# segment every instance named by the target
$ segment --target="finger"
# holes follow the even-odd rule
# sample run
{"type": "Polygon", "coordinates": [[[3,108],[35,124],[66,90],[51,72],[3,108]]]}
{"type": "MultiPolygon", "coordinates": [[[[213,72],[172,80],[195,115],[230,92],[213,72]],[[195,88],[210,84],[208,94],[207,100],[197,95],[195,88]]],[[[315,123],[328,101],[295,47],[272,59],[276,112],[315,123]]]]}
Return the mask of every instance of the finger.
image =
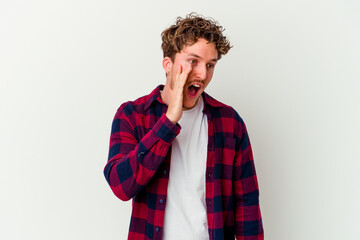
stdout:
{"type": "Polygon", "coordinates": [[[191,72],[192,68],[191,64],[187,64],[186,66],[179,65],[178,69],[177,70],[176,76],[176,80],[174,83],[174,90],[177,89],[182,92],[184,86],[188,77],[189,73],[191,72]]]}
{"type": "Polygon", "coordinates": [[[174,88],[176,88],[177,84],[178,86],[179,79],[181,75],[182,71],[182,67],[183,66],[179,65],[176,71],[174,82],[173,85],[174,83],[174,88]]]}
{"type": "Polygon", "coordinates": [[[192,65],[190,64],[188,64],[184,71],[188,74],[192,71],[192,65]]]}
{"type": "Polygon", "coordinates": [[[188,64],[184,70],[181,75],[181,86],[183,87],[185,84],[190,72],[192,71],[192,65],[190,64],[188,64]]]}
{"type": "Polygon", "coordinates": [[[192,65],[190,64],[188,64],[182,73],[183,74],[187,77],[192,70],[192,65]]]}
{"type": "Polygon", "coordinates": [[[177,77],[181,75],[182,71],[182,67],[180,64],[179,67],[178,67],[176,75],[177,77]]]}
{"type": "Polygon", "coordinates": [[[171,80],[172,84],[170,84],[170,90],[172,90],[171,92],[176,89],[178,80],[180,75],[181,75],[181,66],[177,67],[177,68],[175,72],[175,75],[174,76],[170,75],[171,80]]]}

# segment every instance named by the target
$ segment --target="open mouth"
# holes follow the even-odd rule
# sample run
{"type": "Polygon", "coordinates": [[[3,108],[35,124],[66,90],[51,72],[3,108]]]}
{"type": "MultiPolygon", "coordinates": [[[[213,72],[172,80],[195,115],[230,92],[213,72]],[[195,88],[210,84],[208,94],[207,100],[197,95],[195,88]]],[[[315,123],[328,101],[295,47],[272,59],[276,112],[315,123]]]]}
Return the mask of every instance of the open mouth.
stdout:
{"type": "Polygon", "coordinates": [[[202,85],[203,84],[195,83],[191,85],[188,88],[188,93],[190,97],[195,97],[200,90],[202,85]]]}

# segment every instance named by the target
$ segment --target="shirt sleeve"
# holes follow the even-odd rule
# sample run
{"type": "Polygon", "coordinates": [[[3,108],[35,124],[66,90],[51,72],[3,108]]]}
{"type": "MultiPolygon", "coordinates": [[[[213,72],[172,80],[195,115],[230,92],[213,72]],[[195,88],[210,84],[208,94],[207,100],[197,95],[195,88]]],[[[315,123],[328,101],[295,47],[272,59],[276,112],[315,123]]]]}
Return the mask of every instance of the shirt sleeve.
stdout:
{"type": "Polygon", "coordinates": [[[174,124],[163,114],[153,127],[141,139],[137,140],[135,121],[131,121],[130,116],[135,114],[135,112],[130,113],[126,109],[126,103],[118,109],[113,121],[110,140],[109,155],[108,161],[104,169],[104,174],[107,181],[115,195],[122,200],[127,201],[136,195],[149,181],[154,175],[156,171],[165,158],[171,146],[172,141],[180,131],[180,125],[174,124]]]}
{"type": "Polygon", "coordinates": [[[252,150],[248,134],[244,123],[238,115],[239,119],[236,129],[237,128],[236,148],[234,172],[234,177],[233,181],[234,185],[235,220],[236,240],[263,240],[264,238],[262,220],[259,204],[259,191],[255,168],[252,150]]]}

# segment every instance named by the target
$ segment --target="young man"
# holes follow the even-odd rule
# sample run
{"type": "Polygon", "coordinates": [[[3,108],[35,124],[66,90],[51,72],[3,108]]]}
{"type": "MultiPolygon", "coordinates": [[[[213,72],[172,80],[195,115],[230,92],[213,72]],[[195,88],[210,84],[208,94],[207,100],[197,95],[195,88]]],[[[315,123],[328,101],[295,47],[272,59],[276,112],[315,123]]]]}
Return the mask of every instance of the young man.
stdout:
{"type": "Polygon", "coordinates": [[[255,240],[263,239],[263,230],[258,197],[258,187],[252,152],[245,124],[234,109],[214,99],[204,92],[212,77],[216,63],[230,48],[230,43],[222,33],[224,29],[211,19],[207,19],[195,14],[190,14],[183,19],[178,17],[177,22],[162,33],[164,58],[162,64],[166,74],[166,84],[159,86],[148,95],[121,105],[113,119],[108,162],[104,170],[104,174],[112,190],[117,197],[124,201],[132,199],[133,206],[128,239],[189,240],[218,240],[222,239],[255,240]]]}

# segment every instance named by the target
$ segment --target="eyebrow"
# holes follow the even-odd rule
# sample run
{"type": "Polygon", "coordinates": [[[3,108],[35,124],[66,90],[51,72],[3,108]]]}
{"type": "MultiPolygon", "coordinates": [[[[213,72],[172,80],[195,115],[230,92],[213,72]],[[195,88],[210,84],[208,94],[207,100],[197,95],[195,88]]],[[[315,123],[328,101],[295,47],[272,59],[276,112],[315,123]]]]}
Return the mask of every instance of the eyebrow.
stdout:
{"type": "MultiPolygon", "coordinates": [[[[194,56],[193,57],[202,59],[199,55],[192,53],[187,54],[190,56],[194,56]]],[[[212,59],[209,61],[217,62],[217,59],[215,58],[213,59],[212,59]]]]}

